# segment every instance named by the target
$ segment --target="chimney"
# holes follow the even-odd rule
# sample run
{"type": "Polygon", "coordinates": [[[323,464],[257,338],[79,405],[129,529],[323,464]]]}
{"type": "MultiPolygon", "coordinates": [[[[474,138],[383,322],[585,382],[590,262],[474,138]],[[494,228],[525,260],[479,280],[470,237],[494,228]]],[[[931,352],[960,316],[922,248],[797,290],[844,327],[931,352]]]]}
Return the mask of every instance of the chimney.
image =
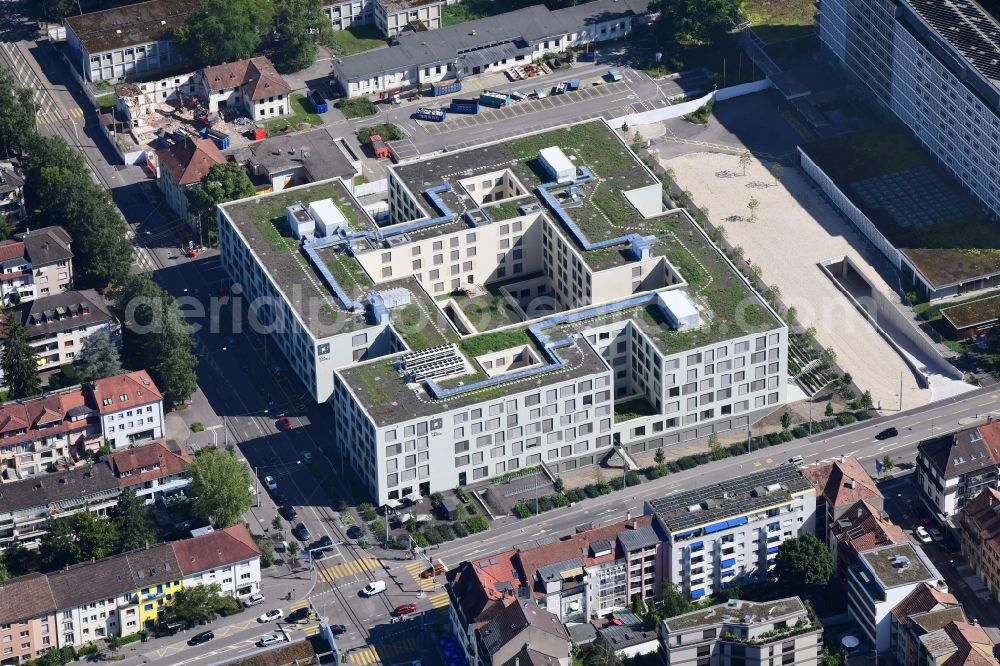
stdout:
{"type": "Polygon", "coordinates": [[[145,550],[148,550],[149,548],[149,541],[147,540],[143,543],[145,543],[145,550]]]}
{"type": "Polygon", "coordinates": [[[632,523],[632,529],[635,530],[637,529],[637,521],[633,520],[632,523]]]}
{"type": "Polygon", "coordinates": [[[846,461],[846,456],[843,454],[841,454],[840,459],[841,464],[845,463],[846,461]]]}
{"type": "Polygon", "coordinates": [[[631,512],[629,509],[626,514],[626,521],[631,520],[631,512]]]}
{"type": "Polygon", "coordinates": [[[849,483],[849,487],[852,489],[856,489],[857,485],[857,484],[855,479],[851,479],[851,480],[849,483]]]}

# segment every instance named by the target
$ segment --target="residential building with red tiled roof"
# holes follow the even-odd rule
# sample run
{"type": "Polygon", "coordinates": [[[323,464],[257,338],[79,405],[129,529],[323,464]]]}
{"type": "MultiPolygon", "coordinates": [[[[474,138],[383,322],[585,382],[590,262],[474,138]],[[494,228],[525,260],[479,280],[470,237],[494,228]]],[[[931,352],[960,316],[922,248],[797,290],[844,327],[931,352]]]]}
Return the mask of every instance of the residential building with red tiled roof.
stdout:
{"type": "Polygon", "coordinates": [[[183,577],[182,581],[185,588],[205,584],[218,584],[224,594],[236,597],[244,597],[260,590],[260,551],[246,527],[241,523],[230,527],[213,531],[197,537],[171,542],[183,577]]]}
{"type": "Polygon", "coordinates": [[[954,595],[926,584],[921,584],[891,610],[891,650],[899,666],[917,666],[920,653],[920,636],[939,629],[953,621],[966,621],[964,611],[954,595]]]}
{"type": "Polygon", "coordinates": [[[829,528],[829,544],[832,550],[836,571],[841,574],[846,574],[848,568],[857,562],[858,554],[878,547],[907,542],[909,539],[904,530],[890,521],[886,513],[866,500],[860,500],[841,514],[840,518],[833,522],[829,528]]]}
{"type": "Polygon", "coordinates": [[[849,456],[842,456],[840,460],[807,467],[802,470],[806,477],[816,490],[817,496],[816,510],[817,514],[816,528],[818,536],[824,541],[827,537],[827,528],[845,511],[859,501],[864,500],[881,510],[883,506],[883,497],[874,482],[856,458],[849,456]]]}
{"type": "Polygon", "coordinates": [[[919,636],[920,652],[918,659],[920,664],[934,664],[940,666],[997,666],[998,662],[993,654],[994,644],[982,627],[977,624],[962,620],[950,622],[939,629],[919,636]]]}
{"type": "Polygon", "coordinates": [[[1000,491],[993,488],[986,488],[977,496],[967,503],[959,514],[959,523],[961,531],[961,544],[963,556],[975,572],[977,577],[987,586],[993,599],[1000,600],[1000,491]]]}
{"type": "Polygon", "coordinates": [[[4,305],[14,305],[66,291],[72,287],[71,238],[61,226],[51,226],[16,235],[14,240],[0,241],[0,295],[4,305]]]}
{"type": "Polygon", "coordinates": [[[113,449],[125,448],[134,443],[163,438],[163,395],[144,369],[93,381],[91,387],[94,403],[99,413],[105,438],[109,441],[113,449]]]}
{"type": "Polygon", "coordinates": [[[239,110],[253,120],[272,118],[291,113],[288,97],[292,89],[265,56],[252,58],[205,68],[196,73],[196,83],[200,84],[203,94],[209,101],[208,108],[210,112],[216,112],[222,108],[239,110]]]}
{"type": "Polygon", "coordinates": [[[122,490],[129,489],[147,503],[153,503],[159,496],[174,494],[188,485],[190,480],[185,473],[190,466],[190,458],[179,444],[173,440],[164,441],[160,440],[143,446],[133,447],[111,453],[108,457],[108,463],[122,490]]]}
{"type": "Polygon", "coordinates": [[[997,488],[1000,477],[997,470],[1000,463],[1000,421],[994,422],[991,417],[987,422],[975,427],[920,442],[918,446],[916,476],[917,482],[927,503],[943,516],[953,516],[969,501],[986,488],[997,488]]]}
{"type": "Polygon", "coordinates": [[[195,226],[190,214],[187,194],[190,189],[201,182],[213,165],[226,163],[227,159],[212,140],[193,137],[186,137],[183,141],[175,142],[168,147],[157,149],[156,154],[159,166],[157,184],[171,209],[178,217],[187,221],[191,227],[195,226]]]}
{"type": "Polygon", "coordinates": [[[0,583],[0,658],[3,664],[20,664],[40,657],[57,643],[56,605],[46,577],[39,574],[31,574],[0,583]]]}

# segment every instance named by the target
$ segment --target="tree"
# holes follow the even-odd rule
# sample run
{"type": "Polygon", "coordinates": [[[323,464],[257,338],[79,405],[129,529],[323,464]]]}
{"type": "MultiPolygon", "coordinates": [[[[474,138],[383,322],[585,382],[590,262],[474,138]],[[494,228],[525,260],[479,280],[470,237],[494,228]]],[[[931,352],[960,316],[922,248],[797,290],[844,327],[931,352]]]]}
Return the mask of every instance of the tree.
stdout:
{"type": "Polygon", "coordinates": [[[35,135],[30,140],[27,154],[22,162],[23,169],[26,181],[25,188],[25,194],[26,204],[29,209],[37,208],[40,204],[38,189],[41,183],[41,170],[46,167],[55,167],[71,172],[77,171],[85,172],[86,166],[82,153],[68,145],[62,137],[56,136],[45,136],[35,135]]]}
{"type": "Polygon", "coordinates": [[[191,479],[190,492],[194,497],[192,508],[194,515],[221,528],[234,524],[251,505],[252,500],[249,488],[251,484],[249,469],[246,463],[227,452],[209,448],[198,450],[190,466],[191,479]]]}
{"type": "Polygon", "coordinates": [[[63,18],[72,14],[78,7],[77,0],[27,0],[24,2],[26,15],[33,20],[41,22],[52,22],[61,23],[63,18]]]}
{"type": "Polygon", "coordinates": [[[281,531],[282,527],[282,521],[280,516],[276,515],[272,519],[271,526],[274,531],[281,531]]]}
{"type": "Polygon", "coordinates": [[[195,67],[202,67],[249,58],[258,50],[264,38],[270,32],[275,8],[272,0],[203,0],[200,4],[200,11],[190,16],[185,23],[175,31],[175,40],[180,50],[195,67]]]}
{"type": "Polygon", "coordinates": [[[4,581],[9,580],[12,576],[6,565],[5,558],[0,558],[0,582],[4,581]]]}
{"type": "Polygon", "coordinates": [[[33,90],[19,85],[6,67],[0,66],[0,148],[6,158],[15,153],[19,154],[25,150],[35,131],[35,115],[38,108],[33,99],[33,90]]]}
{"type": "Polygon", "coordinates": [[[122,645],[121,638],[118,634],[112,634],[105,639],[107,647],[111,651],[112,655],[116,655],[122,645]]]}
{"type": "Polygon", "coordinates": [[[893,458],[887,453],[882,460],[882,464],[883,468],[887,471],[891,471],[895,466],[893,458]]]}
{"type": "Polygon", "coordinates": [[[742,175],[746,176],[746,171],[752,160],[751,154],[747,151],[742,151],[739,156],[739,165],[742,170],[742,175]]]}
{"type": "Polygon", "coordinates": [[[721,443],[716,433],[709,434],[708,442],[711,460],[720,460],[728,456],[727,452],[721,443]]]}
{"type": "Polygon", "coordinates": [[[670,38],[679,43],[688,42],[698,42],[716,36],[735,25],[740,16],[741,0],[659,0],[655,3],[661,14],[659,22],[670,38]]]}
{"type": "Polygon", "coordinates": [[[833,572],[833,565],[830,551],[827,545],[810,533],[787,540],[779,548],[774,569],[778,579],[786,589],[800,589],[810,593],[815,593],[826,586],[833,572]]]}
{"type": "Polygon", "coordinates": [[[756,221],[756,212],[760,204],[759,200],[756,197],[752,196],[751,197],[747,204],[747,207],[750,211],[750,216],[747,220],[752,223],[756,221]]]}
{"type": "Polygon", "coordinates": [[[38,568],[38,555],[37,551],[30,550],[18,543],[7,548],[3,553],[3,563],[5,567],[12,576],[19,576],[24,575],[38,568]]]}
{"type": "Polygon", "coordinates": [[[663,618],[669,618],[689,612],[692,608],[691,602],[685,595],[681,589],[667,581],[663,581],[661,588],[661,600],[660,607],[663,613],[663,618]]]}
{"type": "Polygon", "coordinates": [[[190,213],[198,219],[203,236],[202,241],[207,240],[211,245],[217,237],[217,227],[216,206],[221,203],[249,197],[255,194],[255,188],[248,176],[246,169],[239,162],[228,162],[212,165],[200,183],[187,191],[190,213]]]}
{"type": "Polygon", "coordinates": [[[825,409],[824,413],[826,417],[830,417],[834,416],[835,411],[832,404],[832,401],[828,401],[825,409]]]}
{"type": "Polygon", "coordinates": [[[41,392],[41,385],[38,373],[38,365],[37,356],[33,348],[28,343],[25,329],[17,313],[11,313],[6,316],[6,336],[3,343],[3,354],[0,360],[0,367],[3,371],[4,381],[8,388],[10,398],[17,399],[35,396],[41,392]]]}
{"type": "Polygon", "coordinates": [[[790,411],[786,411],[782,413],[780,421],[781,425],[783,431],[788,431],[792,423],[792,417],[790,411]]]}
{"type": "Polygon", "coordinates": [[[779,162],[773,162],[769,169],[772,176],[776,184],[780,181],[783,175],[783,165],[779,162]]]}
{"type": "Polygon", "coordinates": [[[327,44],[331,42],[333,33],[331,22],[324,12],[322,0],[281,0],[276,5],[275,25],[278,35],[278,42],[275,53],[276,57],[276,67],[283,72],[290,72],[302,70],[314,64],[318,44],[327,44]]]}
{"type": "Polygon", "coordinates": [[[662,466],[665,462],[665,454],[663,450],[662,446],[657,448],[657,449],[654,455],[654,461],[657,466],[662,466]]]}
{"type": "Polygon", "coordinates": [[[865,390],[862,394],[860,400],[860,404],[863,409],[872,409],[873,405],[873,399],[870,390],[865,390]]]}
{"type": "MultiPolygon", "coordinates": [[[[301,547],[298,541],[292,540],[288,545],[288,551],[294,558],[299,551],[301,547]]],[[[361,540],[357,541],[360,545],[361,540]]]]}
{"type": "Polygon", "coordinates": [[[122,373],[123,369],[117,345],[112,341],[109,333],[105,330],[100,330],[87,337],[84,341],[79,360],[83,376],[88,380],[100,379],[122,373]]]}
{"type": "Polygon", "coordinates": [[[132,368],[145,368],[171,404],[178,404],[186,400],[197,388],[196,366],[197,360],[193,353],[194,341],[173,297],[165,292],[147,275],[132,275],[113,291],[115,313],[122,322],[126,365],[132,368]]]}
{"type": "Polygon", "coordinates": [[[146,545],[157,541],[156,532],[149,516],[147,507],[143,500],[139,499],[133,490],[125,489],[119,497],[116,506],[109,510],[110,519],[117,529],[119,536],[118,552],[122,552],[142,548],[146,545]]]}
{"type": "Polygon", "coordinates": [[[261,567],[266,568],[272,566],[275,561],[273,545],[270,539],[260,536],[254,535],[254,540],[261,553],[260,559],[261,567]]]}
{"type": "Polygon", "coordinates": [[[93,559],[101,559],[117,553],[119,545],[119,533],[116,525],[109,520],[97,516],[89,511],[83,511],[70,517],[72,528],[75,534],[78,551],[78,562],[93,559]]]}
{"type": "Polygon", "coordinates": [[[583,662],[585,666],[620,666],[621,662],[616,653],[612,645],[604,641],[595,641],[590,647],[587,652],[583,662]]]}
{"type": "Polygon", "coordinates": [[[75,535],[71,517],[49,520],[46,533],[42,535],[39,547],[39,556],[41,568],[45,570],[54,570],[80,562],[80,550],[75,535]]]}
{"type": "Polygon", "coordinates": [[[187,587],[174,593],[172,601],[167,614],[176,620],[182,621],[192,625],[210,621],[214,619],[219,608],[221,587],[214,583],[207,585],[198,585],[191,587],[187,587]]]}

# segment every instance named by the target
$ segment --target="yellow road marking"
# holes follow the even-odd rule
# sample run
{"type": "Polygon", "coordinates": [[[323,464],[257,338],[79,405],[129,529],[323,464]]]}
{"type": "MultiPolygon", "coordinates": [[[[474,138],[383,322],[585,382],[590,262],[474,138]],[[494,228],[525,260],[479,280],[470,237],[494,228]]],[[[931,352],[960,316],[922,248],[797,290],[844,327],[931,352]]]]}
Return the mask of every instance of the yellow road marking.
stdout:
{"type": "Polygon", "coordinates": [[[330,567],[321,567],[318,572],[319,577],[328,582],[332,582],[339,579],[354,575],[362,574],[381,569],[382,565],[380,560],[373,558],[363,558],[359,560],[353,560],[330,567]]]}

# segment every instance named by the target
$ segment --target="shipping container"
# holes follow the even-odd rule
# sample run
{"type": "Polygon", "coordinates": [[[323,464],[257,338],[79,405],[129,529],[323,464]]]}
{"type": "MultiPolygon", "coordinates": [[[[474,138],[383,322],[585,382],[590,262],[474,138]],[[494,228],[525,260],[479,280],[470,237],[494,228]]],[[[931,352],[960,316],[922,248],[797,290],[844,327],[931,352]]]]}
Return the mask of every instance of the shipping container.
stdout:
{"type": "Polygon", "coordinates": [[[318,90],[310,90],[307,97],[310,105],[314,112],[318,114],[326,113],[328,110],[328,105],[325,99],[318,90]]]}
{"type": "Polygon", "coordinates": [[[230,139],[229,135],[218,130],[209,129],[207,133],[208,138],[211,138],[220,150],[224,150],[230,147],[230,139]]]}
{"type": "Polygon", "coordinates": [[[480,107],[479,99],[451,99],[450,111],[453,113],[464,114],[478,114],[480,107]]]}
{"type": "Polygon", "coordinates": [[[455,93],[461,91],[462,87],[461,81],[455,80],[451,80],[434,83],[432,83],[430,87],[430,96],[438,96],[455,93]]]}
{"type": "Polygon", "coordinates": [[[390,150],[388,144],[382,140],[381,136],[377,134],[372,134],[369,140],[373,151],[376,158],[386,158],[390,157],[390,150]]]}
{"type": "Polygon", "coordinates": [[[436,122],[443,122],[447,116],[447,110],[443,109],[420,107],[412,114],[415,119],[436,122]]]}
{"type": "Polygon", "coordinates": [[[252,140],[256,141],[261,140],[267,138],[267,131],[264,127],[260,126],[256,126],[251,129],[250,133],[252,140]]]}
{"type": "Polygon", "coordinates": [[[503,93],[492,91],[484,91],[480,94],[479,101],[481,105],[493,108],[500,108],[509,105],[511,101],[510,97],[503,93]]]}

